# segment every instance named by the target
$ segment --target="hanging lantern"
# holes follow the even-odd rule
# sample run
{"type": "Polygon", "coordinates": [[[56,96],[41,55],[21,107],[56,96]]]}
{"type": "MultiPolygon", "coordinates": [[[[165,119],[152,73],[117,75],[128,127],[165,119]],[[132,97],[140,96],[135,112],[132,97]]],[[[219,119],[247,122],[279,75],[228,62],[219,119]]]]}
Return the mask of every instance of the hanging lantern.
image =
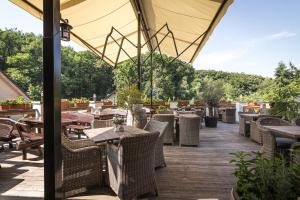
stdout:
{"type": "Polygon", "coordinates": [[[61,40],[66,41],[70,41],[70,35],[72,27],[72,26],[68,24],[68,20],[66,18],[63,23],[60,23],[61,40]]]}

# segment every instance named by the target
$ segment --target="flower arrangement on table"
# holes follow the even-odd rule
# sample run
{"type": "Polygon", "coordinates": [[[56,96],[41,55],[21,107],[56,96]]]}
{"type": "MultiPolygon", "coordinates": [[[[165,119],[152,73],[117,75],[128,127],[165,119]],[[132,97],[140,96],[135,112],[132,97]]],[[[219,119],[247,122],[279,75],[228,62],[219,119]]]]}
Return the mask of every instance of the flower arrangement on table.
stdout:
{"type": "Polygon", "coordinates": [[[113,116],[112,122],[115,126],[115,132],[122,132],[124,131],[124,127],[123,126],[124,120],[123,118],[119,116],[115,116],[114,118],[113,116]]]}

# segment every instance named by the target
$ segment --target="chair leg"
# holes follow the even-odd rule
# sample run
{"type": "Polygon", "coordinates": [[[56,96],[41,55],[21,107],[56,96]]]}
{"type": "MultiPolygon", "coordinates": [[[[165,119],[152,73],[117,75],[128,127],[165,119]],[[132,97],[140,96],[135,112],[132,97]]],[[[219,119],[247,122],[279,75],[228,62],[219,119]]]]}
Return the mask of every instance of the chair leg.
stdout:
{"type": "Polygon", "coordinates": [[[27,150],[25,149],[22,150],[23,156],[23,160],[26,160],[27,158],[27,150]]]}
{"type": "Polygon", "coordinates": [[[39,153],[39,156],[42,156],[43,155],[43,151],[41,147],[42,146],[38,146],[37,148],[39,153]]]}

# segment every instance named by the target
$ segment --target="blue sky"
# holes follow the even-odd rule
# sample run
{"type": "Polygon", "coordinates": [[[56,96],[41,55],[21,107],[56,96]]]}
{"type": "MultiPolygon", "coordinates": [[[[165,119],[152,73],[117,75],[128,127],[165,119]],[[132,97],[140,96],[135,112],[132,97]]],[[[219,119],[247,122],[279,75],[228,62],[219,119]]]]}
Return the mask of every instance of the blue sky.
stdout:
{"type": "MultiPolygon", "coordinates": [[[[280,61],[288,63],[290,61],[300,68],[300,0],[235,0],[225,16],[221,21],[193,64],[196,69],[211,69],[235,72],[242,72],[272,77],[275,69],[280,61]]],[[[0,29],[15,27],[25,32],[33,32],[38,34],[42,34],[42,22],[6,0],[0,0],[0,29]]],[[[71,45],[77,50],[82,50],[76,43],[69,42],[62,45],[71,45]]]]}

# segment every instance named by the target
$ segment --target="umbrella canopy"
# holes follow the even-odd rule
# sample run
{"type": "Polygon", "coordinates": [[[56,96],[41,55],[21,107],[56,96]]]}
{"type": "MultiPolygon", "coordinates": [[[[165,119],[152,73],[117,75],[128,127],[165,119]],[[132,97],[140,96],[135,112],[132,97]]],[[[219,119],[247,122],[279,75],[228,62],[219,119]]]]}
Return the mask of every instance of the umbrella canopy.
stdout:
{"type": "MultiPolygon", "coordinates": [[[[137,17],[139,12],[141,17],[142,35],[141,39],[142,47],[141,52],[144,53],[152,49],[187,62],[193,62],[196,57],[205,44],[214,29],[226,12],[233,0],[108,0],[60,0],[61,19],[67,19],[72,28],[71,40],[101,56],[106,62],[112,65],[137,55],[138,21],[137,17]]],[[[34,16],[42,20],[43,14],[42,0],[9,0],[34,16]]]]}

